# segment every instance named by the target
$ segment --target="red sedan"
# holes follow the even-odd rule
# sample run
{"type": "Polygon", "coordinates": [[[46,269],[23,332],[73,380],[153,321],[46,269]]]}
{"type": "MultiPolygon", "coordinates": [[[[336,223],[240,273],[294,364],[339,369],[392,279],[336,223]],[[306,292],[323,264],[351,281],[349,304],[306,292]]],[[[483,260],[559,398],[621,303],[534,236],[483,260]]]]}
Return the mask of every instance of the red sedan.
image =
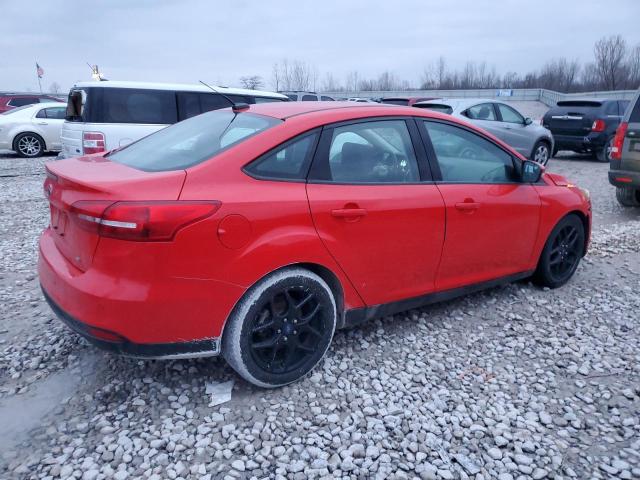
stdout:
{"type": "Polygon", "coordinates": [[[64,322],[99,346],[131,356],[172,357],[223,355],[239,374],[255,385],[271,387],[287,384],[308,373],[325,355],[336,329],[502,283],[530,277],[540,285],[557,288],[569,280],[587,249],[590,234],[591,210],[588,193],[529,161],[492,136],[464,122],[431,111],[403,107],[333,102],[260,104],[206,113],[169,127],[117,151],[48,163],[44,189],[50,203],[51,222],[40,238],[39,276],[46,298],[64,322]]]}

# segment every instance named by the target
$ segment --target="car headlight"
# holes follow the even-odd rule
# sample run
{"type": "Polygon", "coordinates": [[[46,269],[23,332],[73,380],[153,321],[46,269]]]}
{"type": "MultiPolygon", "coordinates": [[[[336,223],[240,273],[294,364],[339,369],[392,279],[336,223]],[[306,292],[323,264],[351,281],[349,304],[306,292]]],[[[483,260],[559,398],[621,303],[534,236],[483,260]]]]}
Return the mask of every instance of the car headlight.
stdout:
{"type": "Polygon", "coordinates": [[[586,200],[590,202],[591,201],[591,197],[590,192],[588,189],[580,187],[577,187],[577,188],[582,194],[586,200]]]}

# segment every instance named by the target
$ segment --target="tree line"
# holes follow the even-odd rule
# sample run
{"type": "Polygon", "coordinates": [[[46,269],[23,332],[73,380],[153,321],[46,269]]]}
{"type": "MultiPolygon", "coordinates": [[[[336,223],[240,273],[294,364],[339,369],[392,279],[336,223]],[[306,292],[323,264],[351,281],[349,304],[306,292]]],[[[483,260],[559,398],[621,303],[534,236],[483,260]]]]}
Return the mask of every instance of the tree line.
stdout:
{"type": "MultiPolygon", "coordinates": [[[[484,62],[469,61],[462,68],[454,69],[450,68],[445,58],[441,56],[423,69],[418,85],[400,78],[388,69],[373,78],[365,78],[357,71],[350,71],[342,81],[329,71],[321,79],[317,67],[307,62],[296,60],[284,60],[273,65],[271,75],[270,87],[277,91],[298,90],[318,90],[331,92],[426,90],[434,89],[531,88],[543,88],[568,93],[587,91],[635,89],[640,87],[640,44],[631,47],[621,35],[600,38],[594,45],[592,61],[582,64],[576,59],[555,58],[548,61],[538,70],[525,73],[509,71],[501,75],[497,73],[496,68],[484,62]]],[[[241,77],[240,82],[245,88],[263,88],[266,84],[260,75],[241,77]]]]}

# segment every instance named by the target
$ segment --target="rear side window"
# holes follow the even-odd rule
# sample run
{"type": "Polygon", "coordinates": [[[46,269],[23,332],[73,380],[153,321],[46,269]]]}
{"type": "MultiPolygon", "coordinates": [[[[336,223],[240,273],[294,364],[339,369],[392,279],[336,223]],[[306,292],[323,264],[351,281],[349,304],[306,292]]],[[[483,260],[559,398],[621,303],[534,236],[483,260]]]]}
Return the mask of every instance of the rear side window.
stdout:
{"type": "Polygon", "coordinates": [[[285,94],[289,99],[293,101],[297,101],[298,97],[298,95],[296,94],[285,94]]]}
{"type": "Polygon", "coordinates": [[[45,109],[45,113],[47,118],[52,119],[64,119],[65,117],[65,107],[51,107],[45,109]]]}
{"type": "Polygon", "coordinates": [[[302,100],[303,101],[316,101],[318,100],[316,95],[303,95],[302,100]]]}
{"type": "Polygon", "coordinates": [[[184,120],[205,112],[219,109],[231,106],[230,102],[222,96],[218,94],[212,93],[178,92],[177,95],[179,121],[184,120]]]}
{"type": "Polygon", "coordinates": [[[273,152],[268,154],[253,162],[245,168],[246,172],[253,176],[263,179],[283,180],[305,180],[313,151],[318,135],[317,133],[311,133],[295,139],[280,147],[273,152]]]}
{"type": "Polygon", "coordinates": [[[183,169],[197,164],[246,139],[282,122],[275,118],[247,113],[235,114],[229,110],[216,110],[199,115],[161,130],[108,155],[111,161],[124,164],[144,171],[163,171],[183,169]]]}
{"type": "Polygon", "coordinates": [[[19,97],[15,98],[12,98],[7,104],[14,107],[19,107],[29,105],[31,105],[39,102],[38,98],[30,97],[19,97]]]}
{"type": "Polygon", "coordinates": [[[491,103],[483,103],[485,104],[476,105],[470,108],[465,112],[467,117],[472,119],[481,120],[495,121],[496,118],[493,106],[491,103]]]}
{"type": "Polygon", "coordinates": [[[101,122],[108,123],[159,124],[171,124],[177,121],[176,97],[174,91],[139,89],[107,88],[94,89],[92,94],[97,96],[99,100],[96,105],[101,122]]]}
{"type": "Polygon", "coordinates": [[[335,101],[334,98],[327,96],[321,96],[321,101],[335,101]]]}

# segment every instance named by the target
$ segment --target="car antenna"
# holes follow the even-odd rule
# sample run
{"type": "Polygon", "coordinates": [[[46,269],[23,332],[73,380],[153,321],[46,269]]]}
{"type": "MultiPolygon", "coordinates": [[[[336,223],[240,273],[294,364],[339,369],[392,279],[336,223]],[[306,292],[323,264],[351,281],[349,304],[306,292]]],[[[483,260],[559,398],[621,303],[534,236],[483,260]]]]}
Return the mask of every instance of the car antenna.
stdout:
{"type": "Polygon", "coordinates": [[[230,102],[232,106],[232,110],[234,113],[238,113],[242,111],[250,108],[249,104],[242,102],[235,102],[229,97],[223,93],[215,89],[200,79],[199,82],[210,89],[215,93],[220,95],[230,102]]]}

